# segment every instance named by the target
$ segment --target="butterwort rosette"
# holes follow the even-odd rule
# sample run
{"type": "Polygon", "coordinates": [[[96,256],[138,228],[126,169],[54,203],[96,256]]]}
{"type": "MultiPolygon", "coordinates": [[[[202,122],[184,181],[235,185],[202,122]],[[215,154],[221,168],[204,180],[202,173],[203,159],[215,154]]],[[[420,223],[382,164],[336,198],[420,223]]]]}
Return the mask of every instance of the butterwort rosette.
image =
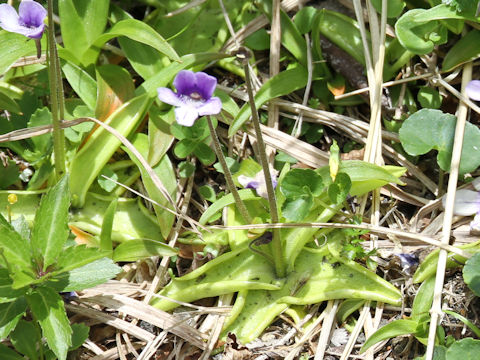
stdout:
{"type": "MultiPolygon", "coordinates": [[[[245,188],[254,189],[258,195],[268,200],[268,195],[266,185],[264,173],[263,171],[259,171],[253,178],[242,175],[238,176],[238,182],[245,188]]],[[[277,176],[278,172],[274,169],[270,170],[272,180],[272,184],[275,189],[278,183],[277,180],[277,176]]]]}
{"type": "Polygon", "coordinates": [[[162,87],[157,89],[158,97],[162,102],[175,106],[175,115],[177,123],[184,126],[192,126],[198,117],[208,115],[214,115],[220,113],[222,106],[221,100],[217,97],[212,97],[214,91],[217,84],[216,78],[203,72],[199,72],[195,73],[188,70],[183,70],[178,73],[173,82],[173,84],[177,92],[176,93],[168,88],[162,87]]]}
{"type": "Polygon", "coordinates": [[[19,6],[18,12],[11,6],[7,4],[0,4],[0,27],[7,31],[20,34],[32,39],[41,39],[45,26],[44,21],[47,15],[46,9],[40,4],[32,0],[23,0],[19,6]]]}

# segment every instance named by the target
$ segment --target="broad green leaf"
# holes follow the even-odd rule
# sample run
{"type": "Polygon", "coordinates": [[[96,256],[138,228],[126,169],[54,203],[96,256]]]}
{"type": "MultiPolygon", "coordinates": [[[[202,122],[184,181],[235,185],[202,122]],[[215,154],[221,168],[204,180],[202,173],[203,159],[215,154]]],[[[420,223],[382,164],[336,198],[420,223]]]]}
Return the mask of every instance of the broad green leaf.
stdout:
{"type": "Polygon", "coordinates": [[[425,280],[422,284],[418,290],[413,302],[412,309],[410,316],[412,320],[419,321],[423,317],[428,316],[432,304],[434,291],[435,281],[435,276],[431,276],[431,277],[425,280]]]}
{"type": "Polygon", "coordinates": [[[118,202],[116,197],[110,204],[107,209],[107,210],[103,219],[102,228],[100,235],[100,249],[107,251],[113,251],[112,238],[112,231],[113,223],[118,202]]]}
{"type": "MultiPolygon", "coordinates": [[[[280,10],[281,32],[281,40],[282,44],[296,59],[302,66],[307,67],[307,46],[305,40],[302,36],[300,32],[297,28],[295,24],[286,13],[282,10],[280,10]]],[[[260,1],[259,4],[270,20],[272,16],[272,1],[260,1]]]]}
{"type": "MultiPolygon", "coordinates": [[[[406,170],[400,167],[396,167],[380,166],[366,162],[357,160],[341,161],[339,172],[344,172],[349,176],[352,184],[350,191],[350,196],[355,196],[362,195],[372,190],[390,183],[403,184],[399,179],[399,178],[406,170]]],[[[316,170],[322,177],[325,181],[330,178],[328,165],[316,170]]]]}
{"type": "Polygon", "coordinates": [[[99,121],[104,121],[114,112],[125,103],[134,97],[134,85],[130,73],[125,69],[116,65],[107,64],[96,68],[96,75],[98,88],[97,93],[97,99],[95,111],[95,116],[99,121]]]}
{"type": "Polygon", "coordinates": [[[336,175],[335,181],[329,185],[328,190],[328,194],[329,198],[332,203],[337,204],[343,203],[346,199],[350,191],[352,184],[349,176],[345,172],[341,172],[336,175]]]}
{"type": "Polygon", "coordinates": [[[271,322],[291,304],[314,304],[324,300],[349,298],[370,299],[387,299],[387,302],[399,303],[402,295],[393,286],[370,271],[357,264],[352,266],[349,262],[345,263],[341,259],[331,255],[326,247],[322,249],[312,250],[305,249],[298,258],[295,268],[287,277],[281,289],[273,291],[263,290],[249,290],[248,294],[240,293],[242,304],[234,304],[234,313],[239,315],[223,330],[223,334],[233,331],[242,343],[247,343],[258,337],[271,322]]]}
{"type": "MultiPolygon", "coordinates": [[[[279,74],[273,77],[266,82],[257,93],[255,96],[255,104],[257,109],[266,102],[274,98],[288,94],[304,87],[307,82],[307,72],[305,68],[299,65],[298,67],[280,72],[279,74]]],[[[251,115],[251,111],[250,104],[247,102],[240,110],[229,129],[228,135],[230,137],[238,131],[245,122],[247,122],[251,115]]]]}
{"type": "Polygon", "coordinates": [[[442,101],[442,97],[439,92],[436,89],[426,86],[420,88],[417,95],[417,99],[420,104],[423,108],[437,109],[441,107],[442,101]]]}
{"type": "Polygon", "coordinates": [[[97,96],[97,85],[95,80],[84,70],[78,66],[70,62],[66,62],[62,67],[63,72],[66,78],[70,85],[76,93],[91,110],[95,109],[96,100],[97,96]]]}
{"type": "MultiPolygon", "coordinates": [[[[127,198],[119,198],[112,229],[112,240],[118,242],[128,241],[133,239],[146,238],[158,240],[162,240],[158,223],[155,217],[145,208],[140,199],[127,198]]],[[[90,233],[96,235],[100,235],[105,213],[109,205],[115,197],[107,197],[92,193],[87,193],[86,199],[83,207],[73,213],[70,224],[90,233]]]]}
{"type": "Polygon", "coordinates": [[[132,240],[121,244],[116,247],[113,253],[113,260],[116,262],[131,261],[135,261],[147,258],[154,256],[173,256],[178,254],[178,251],[171,247],[161,242],[145,239],[139,240],[132,240]]]}
{"type": "MultiPolygon", "coordinates": [[[[438,249],[431,252],[420,264],[415,273],[413,277],[413,282],[416,283],[422,282],[430,277],[436,273],[437,263],[438,261],[439,251],[438,249]]],[[[449,252],[447,259],[447,268],[454,268],[459,266],[467,260],[463,257],[449,252]]],[[[476,242],[463,245],[457,247],[472,253],[478,253],[480,250],[480,242],[476,242]]]]}
{"type": "MultiPolygon", "coordinates": [[[[388,0],[387,5],[387,14],[388,18],[391,18],[399,16],[402,12],[405,6],[406,5],[404,1],[400,0],[388,0]]],[[[382,11],[382,0],[372,0],[372,4],[379,13],[383,12],[382,11]]]]}
{"type": "MultiPolygon", "coordinates": [[[[46,125],[50,125],[52,122],[52,117],[50,111],[47,107],[43,107],[37,109],[31,116],[28,122],[28,127],[33,127],[46,125]]],[[[34,146],[35,151],[46,154],[50,152],[52,143],[52,134],[43,134],[45,135],[36,136],[31,139],[34,146]]]]}
{"type": "MultiPolygon", "coordinates": [[[[0,189],[6,189],[11,185],[18,181],[19,180],[19,176],[20,170],[18,166],[15,162],[15,161],[10,160],[6,160],[6,166],[3,165],[5,164],[0,164],[0,189]]],[[[0,108],[2,108],[1,106],[0,104],[0,108]]]]}
{"type": "Polygon", "coordinates": [[[149,113],[148,133],[149,141],[149,148],[147,161],[152,166],[156,166],[163,156],[170,148],[174,140],[173,134],[171,136],[169,123],[166,119],[167,117],[160,114],[157,107],[151,106],[149,113]]]}
{"type": "Polygon", "coordinates": [[[480,253],[477,253],[467,260],[463,269],[463,277],[465,282],[469,287],[475,295],[480,296],[480,253]]]}
{"type": "Polygon", "coordinates": [[[314,171],[310,169],[291,169],[285,176],[282,181],[280,185],[280,189],[283,194],[288,198],[295,198],[302,195],[311,193],[316,196],[320,195],[324,187],[323,181],[321,176],[320,176],[314,171]],[[305,190],[308,189],[308,192],[305,190]]]}
{"type": "Polygon", "coordinates": [[[336,318],[339,323],[344,323],[349,316],[356,311],[362,307],[365,302],[365,300],[361,299],[345,299],[339,306],[336,314],[336,318]]]}
{"type": "Polygon", "coordinates": [[[458,13],[447,5],[441,4],[429,9],[412,9],[402,15],[395,25],[397,37],[401,44],[408,50],[418,55],[430,53],[435,45],[442,44],[447,41],[447,28],[442,24],[441,20],[448,20],[452,19],[477,21],[475,17],[465,14],[458,13]]]}
{"type": "Polygon", "coordinates": [[[0,109],[10,111],[8,112],[19,114],[21,113],[21,110],[19,106],[15,100],[11,98],[7,95],[0,91],[0,109]]]}
{"type": "Polygon", "coordinates": [[[309,213],[310,210],[313,205],[313,196],[309,194],[304,194],[292,199],[287,199],[284,203],[282,207],[282,215],[290,221],[294,221],[299,222],[303,220],[309,213]]]}
{"type": "MultiPolygon", "coordinates": [[[[0,74],[4,74],[18,59],[24,56],[36,54],[36,48],[35,43],[24,36],[13,32],[8,32],[4,30],[0,30],[0,41],[3,49],[8,49],[8,51],[1,51],[0,56],[0,74]]],[[[45,42],[42,43],[45,45],[45,42]]]]}
{"type": "MultiPolygon", "coordinates": [[[[456,116],[438,110],[426,109],[422,109],[405,120],[399,132],[400,139],[403,147],[408,154],[413,155],[421,155],[426,153],[433,149],[438,150],[437,162],[442,170],[449,171],[456,123],[456,116]]],[[[460,174],[463,174],[474,171],[480,164],[480,149],[478,145],[480,142],[480,131],[477,126],[467,122],[465,128],[465,133],[463,141],[462,154],[459,169],[460,174]]]]}
{"type": "MultiPolygon", "coordinates": [[[[199,223],[203,225],[207,223],[217,212],[221,211],[225,207],[235,203],[232,193],[226,195],[219,199],[209,207],[207,209],[202,215],[200,219],[199,218],[199,223]]],[[[243,189],[238,191],[241,199],[245,201],[246,200],[258,199],[259,197],[250,189],[243,189]]]]}
{"type": "Polygon", "coordinates": [[[68,236],[69,231],[67,226],[69,202],[68,177],[64,176],[56,185],[52,187],[42,199],[36,214],[32,231],[31,242],[32,248],[34,252],[34,257],[40,267],[44,271],[51,265],[55,263],[58,256],[62,251],[68,236]]]}
{"type": "MultiPolygon", "coordinates": [[[[173,213],[168,211],[164,207],[173,210],[172,206],[162,193],[153,182],[144,167],[132,153],[127,148],[123,148],[138,167],[142,176],[142,180],[149,197],[156,202],[161,205],[153,204],[159,226],[163,237],[167,238],[172,228],[175,217],[173,213]]],[[[158,164],[153,170],[158,176],[167,191],[174,201],[176,197],[176,189],[177,183],[175,173],[171,162],[168,156],[165,154],[158,164]]],[[[148,154],[148,150],[149,146],[148,141],[148,137],[144,134],[136,134],[133,143],[137,150],[146,158],[148,154]]]]}
{"type": "Polygon", "coordinates": [[[297,28],[302,35],[311,31],[313,25],[313,21],[319,10],[311,6],[307,6],[300,9],[295,15],[294,22],[297,28]]]}
{"type": "Polygon", "coordinates": [[[0,354],[2,355],[2,359],[7,360],[24,360],[24,357],[19,354],[10,348],[0,343],[0,354]]]}
{"type": "MultiPolygon", "coordinates": [[[[59,0],[58,4],[59,10],[59,15],[61,20],[60,24],[63,42],[66,49],[73,54],[76,54],[77,59],[81,59],[82,54],[84,53],[90,44],[89,40],[87,38],[86,31],[84,25],[84,20],[81,13],[79,15],[79,9],[77,9],[73,0],[59,0]]],[[[95,2],[95,0],[85,0],[87,1],[76,2],[77,6],[95,2]]]]}
{"type": "Polygon", "coordinates": [[[465,338],[458,341],[456,341],[447,349],[446,356],[446,360],[451,360],[480,359],[480,340],[476,340],[471,338],[465,338]]]}
{"type": "MultiPolygon", "coordinates": [[[[75,207],[79,207],[83,205],[85,201],[85,197],[88,189],[110,158],[120,145],[120,140],[103,128],[98,128],[90,137],[83,147],[75,156],[70,165],[70,188],[72,196],[72,203],[75,207]]],[[[126,136],[135,128],[142,119],[149,102],[146,96],[138,96],[126,103],[114,112],[105,122],[110,126],[116,129],[121,135],[126,136]]]]}
{"type": "MultiPolygon", "coordinates": [[[[228,252],[208,262],[208,263],[180,278],[176,278],[159,293],[169,298],[189,302],[195,300],[248,289],[261,289],[276,290],[280,289],[280,281],[276,280],[273,268],[269,262],[264,258],[248,250],[243,249],[241,250],[228,252]]],[[[152,301],[152,305],[163,310],[169,310],[179,305],[163,298],[152,301]]]]}
{"type": "Polygon", "coordinates": [[[34,316],[40,324],[44,336],[50,348],[60,360],[65,360],[67,355],[68,349],[71,344],[71,337],[72,331],[64,306],[62,298],[58,295],[56,291],[50,288],[44,287],[37,287],[31,294],[27,296],[27,302],[34,316]]]}
{"type": "Polygon", "coordinates": [[[32,267],[30,249],[29,245],[10,225],[6,225],[2,222],[0,222],[0,249],[3,253],[0,261],[3,265],[3,259],[9,262],[9,266],[12,272],[18,272],[20,273],[26,271],[30,273],[32,272],[32,267]]]}
{"type": "Polygon", "coordinates": [[[216,158],[215,152],[206,144],[206,143],[202,142],[196,146],[194,150],[194,154],[199,160],[202,164],[207,166],[211,165],[215,162],[216,158]]]}
{"type": "Polygon", "coordinates": [[[418,325],[417,321],[401,319],[395,320],[382,327],[373,334],[367,340],[360,350],[360,352],[363,352],[378,342],[398,336],[402,335],[413,334],[415,333],[418,325]]]}
{"type": "Polygon", "coordinates": [[[72,344],[69,350],[74,350],[80,347],[85,341],[88,337],[90,328],[84,324],[82,323],[76,323],[71,325],[73,333],[72,334],[72,344]]]}
{"type": "MultiPolygon", "coordinates": [[[[365,61],[361,35],[357,22],[351,18],[338,12],[322,9],[319,14],[318,21],[315,22],[318,26],[317,30],[331,42],[346,52],[361,64],[365,66],[365,61]]],[[[321,51],[320,47],[317,51],[321,51]]],[[[370,38],[369,33],[367,38],[370,38]]]]}
{"type": "Polygon", "coordinates": [[[41,337],[38,328],[30,321],[21,320],[17,325],[13,331],[10,336],[12,343],[17,351],[27,356],[31,360],[35,360],[39,358],[38,355],[39,355],[37,347],[40,343],[41,337]]]}
{"type": "Polygon", "coordinates": [[[55,270],[53,273],[56,276],[65,272],[67,272],[80,267],[110,255],[112,251],[97,249],[99,248],[89,248],[84,245],[75,245],[64,249],[58,258],[58,261],[56,265],[55,270]]]}
{"type": "Polygon", "coordinates": [[[22,296],[14,301],[7,303],[0,304],[0,340],[5,339],[15,327],[21,318],[24,316],[27,309],[27,303],[24,296],[22,296]]]}
{"type": "Polygon", "coordinates": [[[111,259],[107,258],[103,258],[89,263],[83,266],[61,274],[47,283],[48,287],[60,292],[78,291],[101,284],[111,279],[123,270],[119,266],[115,265],[111,259]]]}
{"type": "Polygon", "coordinates": [[[118,41],[122,50],[123,50],[127,59],[134,69],[142,78],[146,80],[155,75],[164,68],[164,64],[162,61],[163,56],[159,51],[150,46],[130,39],[126,37],[119,37],[118,41]]]}
{"type": "Polygon", "coordinates": [[[126,19],[118,22],[107,32],[97,37],[88,50],[82,55],[82,64],[87,65],[95,62],[98,56],[99,51],[104,44],[110,40],[117,37],[124,36],[136,41],[150,46],[157,50],[171,59],[177,61],[181,60],[175,51],[164,38],[146,23],[135,19],[126,19]]]}
{"type": "Polygon", "coordinates": [[[165,87],[172,81],[179,71],[190,68],[195,65],[204,64],[224,58],[231,57],[230,55],[219,53],[199,53],[195,54],[191,54],[180,57],[181,62],[175,62],[169,65],[159,72],[141,84],[136,91],[136,95],[147,93],[149,97],[157,97],[157,87],[165,87]]]}
{"type": "Polygon", "coordinates": [[[477,59],[480,55],[480,31],[476,29],[472,29],[467,35],[461,37],[448,52],[445,56],[442,63],[442,71],[449,71],[461,64],[477,59]]]}

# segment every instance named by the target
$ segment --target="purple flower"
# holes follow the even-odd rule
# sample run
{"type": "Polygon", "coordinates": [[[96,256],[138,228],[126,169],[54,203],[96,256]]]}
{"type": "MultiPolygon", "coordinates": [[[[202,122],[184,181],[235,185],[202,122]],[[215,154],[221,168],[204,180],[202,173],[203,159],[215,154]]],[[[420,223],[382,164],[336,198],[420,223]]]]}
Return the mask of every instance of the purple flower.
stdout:
{"type": "Polygon", "coordinates": [[[31,0],[24,0],[20,3],[18,15],[14,8],[7,4],[0,4],[0,27],[7,31],[18,33],[33,39],[41,39],[45,27],[44,20],[47,14],[47,12],[41,4],[31,0]]]}
{"type": "Polygon", "coordinates": [[[480,101],[480,80],[471,80],[467,85],[465,90],[468,97],[476,101],[480,101]]]}
{"type": "Polygon", "coordinates": [[[199,116],[212,115],[220,113],[222,106],[221,100],[217,97],[211,97],[214,91],[217,83],[216,78],[203,72],[199,72],[195,73],[187,70],[183,70],[178,73],[173,82],[173,84],[177,91],[177,94],[170,89],[162,87],[157,89],[158,97],[162,102],[175,106],[175,114],[177,123],[181,125],[191,127],[195,121],[199,116]]]}
{"type": "MultiPolygon", "coordinates": [[[[242,175],[238,176],[238,182],[245,188],[254,189],[258,195],[266,199],[268,198],[267,190],[263,170],[256,174],[254,178],[249,177],[242,175]]],[[[271,168],[270,172],[271,174],[273,187],[276,188],[277,184],[277,171],[271,168]]]]}

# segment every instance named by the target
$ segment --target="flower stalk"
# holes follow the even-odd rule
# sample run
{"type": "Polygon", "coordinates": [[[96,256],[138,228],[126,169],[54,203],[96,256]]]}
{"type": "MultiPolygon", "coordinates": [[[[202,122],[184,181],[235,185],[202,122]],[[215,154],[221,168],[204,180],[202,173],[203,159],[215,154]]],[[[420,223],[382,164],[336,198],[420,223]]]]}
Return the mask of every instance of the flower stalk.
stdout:
{"type": "Polygon", "coordinates": [[[47,53],[50,92],[53,133],[54,159],[55,172],[57,181],[58,181],[66,171],[65,158],[65,143],[64,134],[62,129],[60,123],[64,116],[64,96],[60,65],[56,46],[54,25],[53,16],[53,0],[48,0],[48,39],[47,44],[48,55],[47,53]]]}
{"type": "MultiPolygon", "coordinates": [[[[264,175],[266,188],[270,210],[272,223],[278,223],[279,221],[278,211],[272,177],[269,165],[262,134],[257,110],[255,104],[250,74],[248,66],[248,54],[244,52],[238,52],[237,57],[241,62],[244,68],[247,91],[252,114],[252,120],[256,136],[258,148],[258,153],[260,156],[260,162],[262,166],[264,175]]],[[[286,273],[280,229],[276,228],[272,228],[273,237],[271,246],[275,267],[276,275],[281,278],[285,277],[286,273]]]]}
{"type": "Polygon", "coordinates": [[[242,199],[241,199],[237,189],[234,183],[232,175],[229,169],[222,151],[220,143],[215,128],[209,115],[206,116],[211,136],[213,141],[214,147],[215,152],[223,170],[228,188],[232,195],[239,211],[242,216],[248,225],[252,223],[252,219],[242,199]]]}

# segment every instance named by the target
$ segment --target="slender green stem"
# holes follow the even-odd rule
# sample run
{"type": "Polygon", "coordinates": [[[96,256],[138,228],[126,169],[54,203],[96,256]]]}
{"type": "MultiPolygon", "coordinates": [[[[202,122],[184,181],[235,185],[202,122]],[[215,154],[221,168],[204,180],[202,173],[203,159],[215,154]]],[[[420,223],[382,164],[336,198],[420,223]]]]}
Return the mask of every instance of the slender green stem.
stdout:
{"type": "MultiPolygon", "coordinates": [[[[277,204],[270,170],[260,125],[258,114],[256,107],[251,83],[250,72],[248,66],[248,56],[241,56],[239,58],[242,62],[245,73],[247,91],[251,108],[253,125],[256,134],[258,153],[260,156],[260,161],[263,169],[270,210],[271,219],[272,223],[278,223],[279,221],[277,204]]],[[[279,228],[272,229],[273,234],[272,247],[273,257],[275,264],[275,269],[277,277],[285,277],[285,262],[280,230],[279,228]]]]}
{"type": "Polygon", "coordinates": [[[215,129],[210,116],[206,116],[209,128],[213,141],[215,152],[220,163],[222,167],[229,190],[232,194],[234,198],[235,202],[240,213],[244,219],[248,224],[252,224],[252,219],[248,211],[237,190],[232,177],[231,173],[229,169],[222,151],[220,143],[215,129]]]}
{"type": "Polygon", "coordinates": [[[55,33],[53,17],[53,0],[48,0],[48,69],[49,75],[50,97],[52,118],[53,132],[54,158],[55,171],[57,180],[58,181],[66,171],[65,158],[65,141],[63,131],[60,126],[60,122],[63,118],[64,112],[63,88],[58,57],[56,50],[55,33]]]}

